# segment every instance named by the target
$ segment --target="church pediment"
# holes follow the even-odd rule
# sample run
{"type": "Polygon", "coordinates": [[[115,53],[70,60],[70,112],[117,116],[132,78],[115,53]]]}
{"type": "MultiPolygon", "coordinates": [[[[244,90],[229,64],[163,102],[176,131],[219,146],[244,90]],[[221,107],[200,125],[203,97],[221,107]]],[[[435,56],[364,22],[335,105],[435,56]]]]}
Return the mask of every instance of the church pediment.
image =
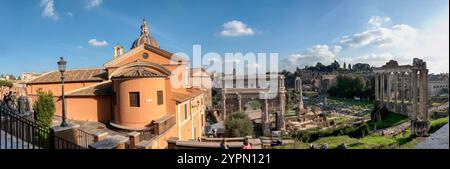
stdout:
{"type": "Polygon", "coordinates": [[[156,47],[151,46],[151,45],[144,44],[131,50],[127,52],[122,55],[115,58],[104,64],[104,67],[109,68],[115,67],[119,67],[121,66],[138,60],[142,62],[148,62],[157,63],[162,65],[166,65],[175,64],[180,62],[186,63],[187,60],[179,56],[177,56],[171,53],[156,47]]]}

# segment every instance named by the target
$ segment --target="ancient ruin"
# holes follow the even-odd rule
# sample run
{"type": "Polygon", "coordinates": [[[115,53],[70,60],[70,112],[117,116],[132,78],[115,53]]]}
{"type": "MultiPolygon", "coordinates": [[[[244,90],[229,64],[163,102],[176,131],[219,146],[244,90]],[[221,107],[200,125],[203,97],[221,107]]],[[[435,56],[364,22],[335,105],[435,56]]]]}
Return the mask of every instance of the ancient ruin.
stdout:
{"type": "MultiPolygon", "coordinates": [[[[424,61],[420,59],[415,58],[412,65],[398,65],[397,61],[391,60],[382,67],[374,69],[376,106],[380,109],[386,108],[390,111],[409,116],[411,121],[411,135],[416,136],[426,136],[429,128],[428,101],[428,70],[424,61]]],[[[371,116],[373,120],[378,121],[382,119],[382,115],[378,113],[371,116]]]]}
{"type": "Polygon", "coordinates": [[[295,81],[295,91],[298,92],[299,92],[299,103],[298,107],[299,109],[297,115],[302,114],[304,111],[303,94],[302,89],[303,91],[302,86],[302,81],[301,77],[297,77],[295,81]]]}
{"type": "Polygon", "coordinates": [[[326,115],[322,112],[321,108],[316,106],[309,107],[305,107],[303,100],[303,92],[302,81],[301,77],[297,77],[295,81],[295,91],[299,93],[298,98],[298,109],[296,113],[296,116],[286,117],[288,130],[303,130],[311,128],[324,127],[328,126],[329,125],[327,121],[326,115]]]}
{"type": "Polygon", "coordinates": [[[221,91],[222,112],[224,119],[228,113],[240,111],[240,112],[244,111],[244,105],[248,102],[256,100],[262,104],[261,109],[261,116],[262,130],[265,136],[266,135],[270,134],[271,124],[271,120],[270,115],[275,113],[276,125],[276,130],[281,131],[285,131],[285,124],[284,119],[286,99],[286,91],[284,85],[284,77],[280,75],[260,75],[262,76],[257,76],[255,81],[249,80],[250,78],[246,77],[226,76],[222,78],[223,87],[221,91]],[[278,87],[277,90],[270,89],[266,88],[259,88],[258,81],[257,79],[267,78],[269,76],[275,76],[271,83],[278,83],[278,87]],[[270,97],[271,94],[275,94],[275,97],[270,97]],[[239,82],[243,84],[242,86],[239,86],[239,82]],[[262,93],[263,97],[260,97],[262,93]]]}

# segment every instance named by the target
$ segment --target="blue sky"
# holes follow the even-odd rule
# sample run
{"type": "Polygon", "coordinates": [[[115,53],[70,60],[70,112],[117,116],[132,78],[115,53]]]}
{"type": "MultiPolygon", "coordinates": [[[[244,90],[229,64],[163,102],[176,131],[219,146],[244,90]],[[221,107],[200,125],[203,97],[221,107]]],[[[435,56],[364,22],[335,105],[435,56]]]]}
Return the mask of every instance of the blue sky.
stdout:
{"type": "Polygon", "coordinates": [[[402,64],[410,64],[413,57],[420,57],[428,61],[431,73],[448,72],[448,30],[448,19],[449,7],[448,0],[337,0],[304,0],[290,1],[260,0],[236,1],[176,0],[153,1],[133,0],[0,0],[0,74],[13,74],[18,75],[24,72],[40,72],[56,69],[56,62],[61,55],[68,59],[68,68],[98,67],[113,57],[113,45],[122,44],[127,50],[139,34],[139,27],[145,15],[149,23],[150,32],[162,48],[171,52],[181,52],[192,53],[192,44],[202,44],[202,53],[211,52],[278,52],[280,57],[280,68],[293,69],[297,66],[311,65],[319,61],[326,64],[334,60],[350,63],[365,62],[378,66],[394,58],[402,64]]]}

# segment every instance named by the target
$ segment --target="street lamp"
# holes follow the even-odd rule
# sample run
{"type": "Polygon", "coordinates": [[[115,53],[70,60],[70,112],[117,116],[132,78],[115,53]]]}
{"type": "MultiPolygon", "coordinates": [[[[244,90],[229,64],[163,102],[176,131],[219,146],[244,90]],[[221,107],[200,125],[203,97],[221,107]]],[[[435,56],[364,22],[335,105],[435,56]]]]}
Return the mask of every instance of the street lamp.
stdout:
{"type": "Polygon", "coordinates": [[[61,78],[62,86],[61,85],[62,91],[62,122],[60,126],[63,127],[67,127],[68,125],[66,121],[65,103],[64,86],[64,73],[66,69],[66,64],[67,62],[62,58],[64,57],[60,57],[60,59],[57,63],[59,68],[59,70],[61,74],[61,78]]]}

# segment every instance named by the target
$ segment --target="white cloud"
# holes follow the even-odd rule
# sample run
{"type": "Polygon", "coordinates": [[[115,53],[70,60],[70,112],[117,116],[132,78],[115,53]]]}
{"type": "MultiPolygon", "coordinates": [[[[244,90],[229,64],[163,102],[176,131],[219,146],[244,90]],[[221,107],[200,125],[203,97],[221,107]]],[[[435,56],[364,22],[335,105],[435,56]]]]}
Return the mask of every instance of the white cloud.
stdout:
{"type": "Polygon", "coordinates": [[[88,41],[89,44],[96,47],[100,47],[108,45],[108,44],[105,40],[101,41],[99,41],[95,39],[92,39],[88,41]]]}
{"type": "Polygon", "coordinates": [[[342,65],[344,61],[348,64],[363,63],[367,63],[373,66],[378,67],[383,65],[390,60],[395,60],[402,65],[411,65],[414,58],[419,58],[427,62],[427,67],[431,73],[435,73],[448,72],[449,54],[449,25],[448,14],[437,18],[430,18],[431,23],[417,29],[405,24],[398,24],[391,27],[372,27],[365,31],[349,36],[340,37],[341,40],[336,44],[344,46],[331,47],[327,45],[318,45],[308,49],[301,53],[291,55],[282,62],[283,69],[294,70],[297,66],[302,67],[306,65],[315,65],[318,61],[324,64],[328,64],[337,59],[342,65]]]}
{"type": "Polygon", "coordinates": [[[440,21],[432,25],[429,25],[421,30],[414,44],[407,48],[402,49],[401,53],[410,57],[410,61],[412,64],[412,58],[415,57],[423,59],[427,62],[427,67],[430,71],[435,73],[448,72],[449,70],[449,25],[448,14],[447,18],[440,21]]]}
{"type": "Polygon", "coordinates": [[[388,46],[402,47],[411,45],[411,42],[414,42],[418,33],[418,30],[408,25],[401,24],[399,25],[395,25],[391,28],[387,28],[381,27],[368,30],[361,33],[354,34],[353,36],[346,36],[341,39],[340,43],[352,47],[360,47],[370,45],[375,45],[379,47],[390,47],[388,46]]]}
{"type": "Polygon", "coordinates": [[[322,45],[317,45],[312,47],[311,47],[304,51],[300,53],[291,55],[285,60],[282,62],[284,62],[283,69],[292,70],[293,70],[298,67],[303,67],[307,65],[312,66],[314,66],[317,62],[321,62],[323,64],[329,64],[336,60],[336,56],[342,49],[342,47],[338,45],[334,46],[322,45]]]}
{"type": "Polygon", "coordinates": [[[395,57],[392,53],[387,52],[385,53],[375,53],[365,54],[358,56],[349,57],[341,58],[339,60],[348,64],[365,63],[367,63],[371,65],[372,66],[378,67],[383,65],[390,60],[394,59],[398,61],[399,57],[395,57]]]}
{"type": "Polygon", "coordinates": [[[390,17],[383,17],[377,16],[373,16],[369,19],[368,24],[369,24],[373,26],[378,27],[382,26],[382,25],[391,21],[390,17]]]}
{"type": "Polygon", "coordinates": [[[104,0],[88,0],[87,3],[86,8],[91,9],[89,8],[94,8],[101,5],[103,1],[104,0]]]}
{"type": "Polygon", "coordinates": [[[75,15],[71,12],[67,12],[66,15],[70,17],[73,17],[75,15]]]}
{"type": "Polygon", "coordinates": [[[247,26],[246,24],[240,21],[234,20],[232,21],[231,21],[224,23],[223,28],[223,29],[220,34],[220,35],[225,36],[235,37],[238,36],[245,36],[254,35],[254,30],[248,27],[247,26]]]}
{"type": "Polygon", "coordinates": [[[43,6],[42,16],[50,18],[54,20],[58,20],[59,18],[57,14],[56,13],[54,5],[54,0],[41,0],[40,5],[42,8],[43,6]]]}
{"type": "Polygon", "coordinates": [[[399,64],[406,64],[411,65],[414,58],[419,58],[427,62],[427,66],[431,73],[448,72],[448,64],[443,63],[449,63],[449,23],[448,18],[435,22],[437,23],[423,27],[420,31],[407,25],[396,25],[391,28],[379,28],[366,31],[355,35],[351,37],[343,38],[342,43],[354,47],[368,46],[372,44],[376,46],[369,49],[370,53],[338,59],[349,63],[368,63],[377,67],[383,65],[388,61],[392,59],[398,61],[399,64]],[[392,47],[390,48],[378,48],[380,47],[392,47]]]}

